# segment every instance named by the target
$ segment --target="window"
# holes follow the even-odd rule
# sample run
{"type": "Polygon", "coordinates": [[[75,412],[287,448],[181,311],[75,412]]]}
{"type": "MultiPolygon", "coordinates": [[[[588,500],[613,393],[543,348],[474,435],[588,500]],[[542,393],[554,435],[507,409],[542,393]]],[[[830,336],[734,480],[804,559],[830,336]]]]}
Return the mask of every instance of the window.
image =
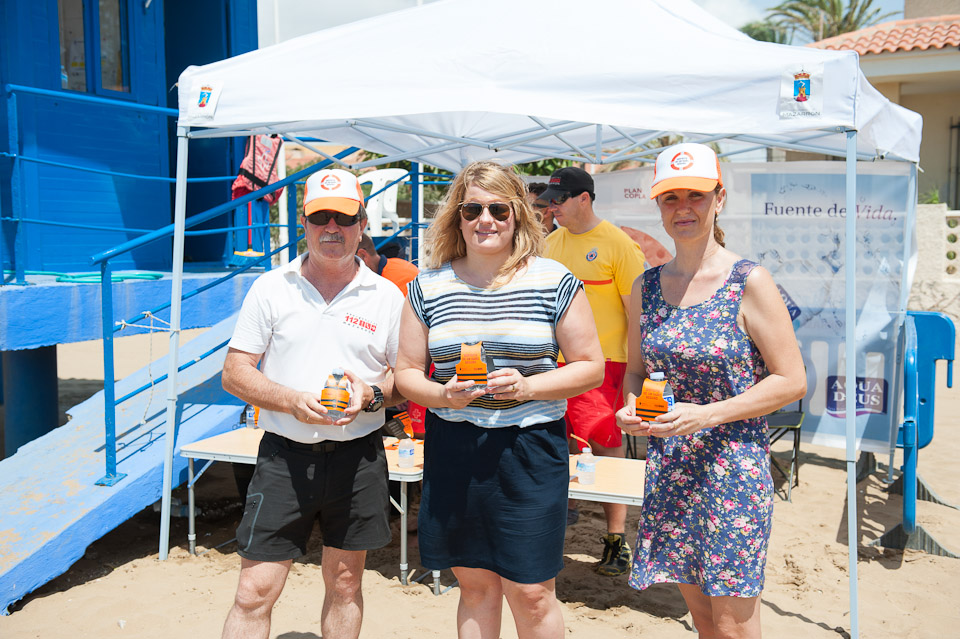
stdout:
{"type": "Polygon", "coordinates": [[[99,5],[100,64],[101,88],[113,91],[129,92],[128,69],[126,62],[128,46],[126,41],[123,14],[120,0],[100,0],[99,5]]]}
{"type": "Polygon", "coordinates": [[[96,4],[79,0],[58,0],[58,10],[60,33],[60,83],[62,89],[97,93],[130,92],[129,71],[129,44],[127,36],[126,0],[99,0],[96,4]],[[96,62],[93,68],[89,68],[92,61],[96,62]]]}
{"type": "Polygon", "coordinates": [[[60,34],[60,52],[61,66],[60,70],[61,88],[79,91],[86,91],[86,63],[83,12],[82,0],[58,0],[58,7],[60,34]]]}

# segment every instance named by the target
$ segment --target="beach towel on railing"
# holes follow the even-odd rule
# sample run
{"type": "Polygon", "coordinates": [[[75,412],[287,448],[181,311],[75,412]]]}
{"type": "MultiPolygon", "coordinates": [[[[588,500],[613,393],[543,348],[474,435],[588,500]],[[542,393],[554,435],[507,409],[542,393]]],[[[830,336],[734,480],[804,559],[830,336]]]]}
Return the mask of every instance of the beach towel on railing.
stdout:
{"type": "MultiPolygon", "coordinates": [[[[277,161],[283,148],[282,140],[279,136],[263,135],[255,135],[248,138],[239,174],[232,186],[232,198],[235,199],[249,193],[262,188],[277,181],[277,161]]],[[[269,204],[273,204],[280,198],[281,190],[277,190],[261,198],[269,204]]]]}

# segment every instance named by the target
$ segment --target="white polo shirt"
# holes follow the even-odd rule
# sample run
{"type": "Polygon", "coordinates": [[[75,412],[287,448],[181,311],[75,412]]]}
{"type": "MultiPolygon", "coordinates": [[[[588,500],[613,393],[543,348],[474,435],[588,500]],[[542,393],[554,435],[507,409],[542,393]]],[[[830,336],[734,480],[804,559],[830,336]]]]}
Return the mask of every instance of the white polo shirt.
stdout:
{"type": "MultiPolygon", "coordinates": [[[[262,356],[260,369],[269,380],[297,390],[320,393],[330,372],[335,368],[349,369],[370,385],[381,383],[396,363],[403,295],[393,283],[369,270],[357,257],[359,268],[353,280],[328,304],[316,289],[300,272],[305,253],[287,265],[261,275],[254,283],[245,297],[229,347],[262,356]]],[[[374,413],[360,412],[347,427],[306,424],[286,413],[260,410],[259,424],[263,429],[301,443],[312,443],[325,440],[345,441],[362,437],[378,429],[384,422],[383,409],[374,413]]]]}

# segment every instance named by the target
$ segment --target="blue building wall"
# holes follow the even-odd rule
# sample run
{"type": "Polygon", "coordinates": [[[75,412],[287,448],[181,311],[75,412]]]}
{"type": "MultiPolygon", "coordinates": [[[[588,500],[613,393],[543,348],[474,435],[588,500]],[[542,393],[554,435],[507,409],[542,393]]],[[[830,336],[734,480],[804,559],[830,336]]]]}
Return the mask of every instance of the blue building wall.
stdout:
{"type": "MultiPolygon", "coordinates": [[[[166,84],[173,87],[184,69],[191,65],[199,66],[258,49],[256,1],[204,3],[168,2],[164,6],[167,47],[166,84]]],[[[189,178],[236,175],[243,157],[244,138],[192,139],[189,148],[189,178]]],[[[235,249],[245,248],[234,234],[187,237],[184,249],[186,261],[228,260],[235,249]]],[[[231,181],[191,183],[188,188],[187,215],[199,213],[230,199],[231,181]]],[[[221,216],[200,225],[196,229],[220,228],[246,224],[246,207],[241,211],[221,216]]],[[[170,165],[175,165],[176,152],[175,123],[170,121],[170,165]]],[[[167,95],[167,107],[179,108],[176,90],[167,95]]]]}
{"type": "MultiPolygon", "coordinates": [[[[46,97],[19,94],[16,101],[21,154],[27,158],[82,165],[119,172],[169,177],[167,128],[163,116],[46,97]]],[[[84,223],[105,227],[156,228],[170,221],[170,185],[84,172],[22,160],[20,187],[23,218],[54,222],[84,223]]],[[[1,82],[61,91],[60,32],[56,0],[34,2],[5,2],[6,19],[0,29],[0,39],[9,53],[0,72],[1,82]]],[[[130,92],[102,90],[99,80],[99,50],[91,40],[92,30],[86,29],[87,94],[154,106],[165,104],[161,2],[145,10],[141,2],[122,0],[130,92]]],[[[132,238],[137,234],[103,230],[83,230],[35,224],[24,225],[27,270],[74,271],[90,270],[89,256],[132,238]]],[[[169,269],[169,246],[158,242],[118,260],[116,268],[169,269]]],[[[86,3],[86,28],[97,20],[96,3],[86,3]]],[[[7,247],[16,225],[5,222],[3,229],[7,247]]],[[[11,268],[13,256],[9,248],[3,254],[4,268],[11,268]]],[[[16,212],[4,207],[4,217],[16,216],[16,212]]],[[[5,111],[3,128],[10,126],[5,111]]]]}
{"type": "MultiPolygon", "coordinates": [[[[147,6],[140,0],[119,0],[125,36],[129,93],[102,88],[100,81],[99,22],[98,3],[87,0],[83,9],[87,72],[86,92],[61,89],[60,25],[57,0],[0,0],[0,85],[12,84],[176,109],[176,90],[170,90],[183,68],[191,64],[203,64],[256,49],[256,0],[191,3],[155,0],[147,6]]],[[[17,124],[21,156],[131,174],[170,177],[174,170],[175,118],[103,105],[84,104],[64,99],[17,94],[17,124]]],[[[11,183],[11,159],[0,159],[0,212],[2,216],[121,229],[155,229],[171,223],[173,184],[79,171],[21,160],[21,177],[17,185],[11,183]],[[15,210],[11,194],[16,185],[20,187],[20,211],[15,210]]],[[[27,271],[91,271],[89,256],[139,236],[131,231],[68,228],[24,223],[22,253],[27,271]]],[[[217,140],[191,146],[191,176],[228,176],[237,174],[244,141],[217,140]]],[[[161,240],[116,259],[115,269],[170,269],[171,241],[161,240]]],[[[221,263],[234,250],[229,234],[188,239],[186,254],[188,261],[221,263]]],[[[229,180],[207,185],[190,185],[188,214],[198,212],[229,199],[229,180]]],[[[0,234],[0,262],[5,270],[13,268],[16,223],[4,222],[0,234]]],[[[0,150],[10,151],[7,99],[0,109],[0,150]]],[[[208,227],[229,226],[234,219],[213,220],[208,227]]]]}

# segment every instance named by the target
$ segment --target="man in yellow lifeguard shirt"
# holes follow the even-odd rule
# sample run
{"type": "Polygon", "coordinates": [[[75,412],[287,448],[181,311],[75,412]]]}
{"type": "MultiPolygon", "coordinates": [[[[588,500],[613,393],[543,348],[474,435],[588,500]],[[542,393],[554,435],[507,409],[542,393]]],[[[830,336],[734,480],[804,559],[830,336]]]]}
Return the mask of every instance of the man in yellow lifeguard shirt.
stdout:
{"type": "MultiPolygon", "coordinates": [[[[589,442],[593,453],[602,456],[623,457],[622,436],[613,415],[622,405],[622,387],[627,359],[626,342],[629,299],[634,280],[644,271],[644,256],[640,247],[616,226],[598,217],[593,211],[594,183],[591,175],[579,167],[566,167],[553,172],[547,189],[537,198],[548,204],[547,210],[561,227],[547,237],[546,257],[559,261],[584,283],[588,300],[592,309],[606,363],[605,383],[598,388],[568,400],[566,417],[568,435],[574,434],[589,442]]],[[[624,574],[629,570],[631,554],[624,538],[627,505],[603,503],[608,531],[603,538],[604,548],[602,558],[596,569],[601,575],[616,576],[624,574]]],[[[568,510],[568,525],[576,521],[577,509],[568,510]]]]}

